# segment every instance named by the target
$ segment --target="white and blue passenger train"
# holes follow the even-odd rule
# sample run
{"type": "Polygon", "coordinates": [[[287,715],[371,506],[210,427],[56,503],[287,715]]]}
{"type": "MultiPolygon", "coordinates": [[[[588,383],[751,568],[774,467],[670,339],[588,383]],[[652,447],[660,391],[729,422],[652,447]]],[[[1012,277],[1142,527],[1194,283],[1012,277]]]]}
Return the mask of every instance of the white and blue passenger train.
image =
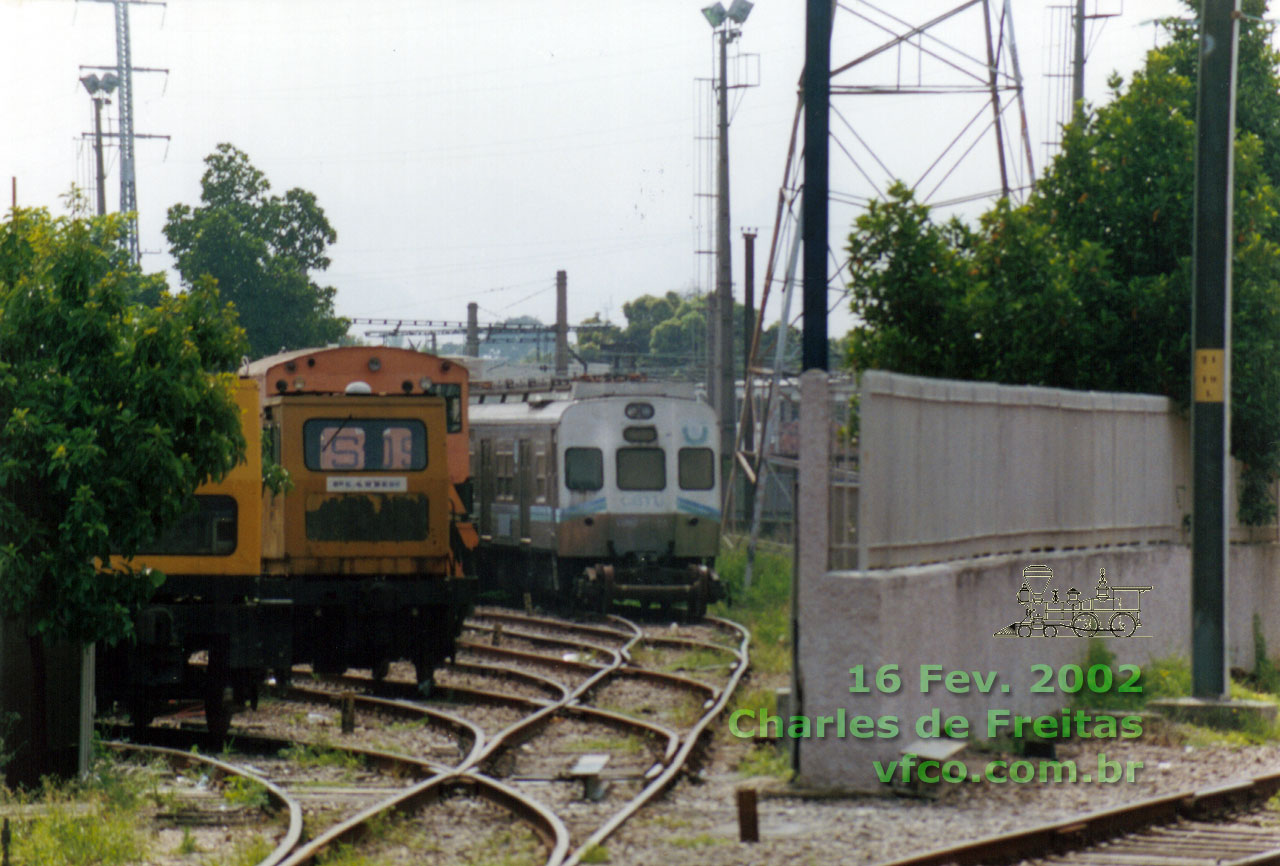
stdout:
{"type": "Polygon", "coordinates": [[[533,395],[520,402],[473,403],[470,408],[472,474],[475,484],[475,516],[480,535],[479,568],[483,584],[586,603],[605,611],[615,599],[638,599],[644,604],[683,602],[690,617],[702,617],[708,602],[721,596],[720,585],[711,567],[719,544],[721,495],[716,418],[713,409],[694,397],[692,387],[654,383],[575,382],[569,394],[533,395]]]}

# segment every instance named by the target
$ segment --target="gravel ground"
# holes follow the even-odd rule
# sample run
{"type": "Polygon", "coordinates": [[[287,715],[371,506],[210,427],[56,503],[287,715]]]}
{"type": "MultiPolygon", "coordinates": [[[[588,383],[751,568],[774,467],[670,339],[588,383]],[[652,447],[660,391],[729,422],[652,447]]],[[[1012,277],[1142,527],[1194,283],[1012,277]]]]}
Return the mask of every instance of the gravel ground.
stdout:
{"type": "Polygon", "coordinates": [[[948,786],[936,801],[886,797],[827,798],[795,795],[780,780],[764,777],[746,779],[734,771],[749,747],[728,735],[719,722],[703,768],[696,776],[682,781],[606,842],[610,863],[667,866],[673,862],[694,862],[711,866],[781,862],[803,864],[875,864],[992,835],[1122,805],[1148,797],[1197,789],[1280,770],[1280,748],[1275,744],[1253,747],[1183,745],[1180,730],[1152,724],[1140,741],[1074,741],[1059,748],[1059,759],[1074,758],[1081,767],[1096,761],[1099,749],[1122,761],[1143,761],[1144,768],[1132,784],[965,784],[948,786]],[[759,789],[760,843],[746,844],[737,841],[735,789],[746,784],[759,789]]]}

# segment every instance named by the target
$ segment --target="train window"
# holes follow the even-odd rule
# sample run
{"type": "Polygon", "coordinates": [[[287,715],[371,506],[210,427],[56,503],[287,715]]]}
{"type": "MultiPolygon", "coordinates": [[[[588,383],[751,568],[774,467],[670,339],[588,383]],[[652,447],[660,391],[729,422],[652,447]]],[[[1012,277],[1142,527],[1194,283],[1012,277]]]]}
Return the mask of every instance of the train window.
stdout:
{"type": "Polygon", "coordinates": [[[714,486],[715,472],[713,451],[709,448],[681,448],[678,453],[678,479],[680,488],[686,490],[711,490],[714,486]]]}
{"type": "Polygon", "coordinates": [[[494,457],[495,499],[514,499],[515,460],[512,442],[500,443],[494,457]]]}
{"type": "Polygon", "coordinates": [[[305,459],[307,469],[323,471],[352,471],[421,470],[427,465],[425,424],[417,419],[327,419],[313,418],[306,421],[303,428],[305,459]]]}
{"type": "Polygon", "coordinates": [[[622,490],[661,490],[666,488],[666,476],[665,453],[661,448],[626,447],[617,449],[617,487],[622,490]]]}
{"type": "Polygon", "coordinates": [[[139,550],[138,554],[163,555],[203,555],[226,556],[235,552],[237,544],[237,503],[232,497],[223,495],[196,495],[197,511],[182,517],[158,536],[153,543],[139,550]]]}
{"type": "Polygon", "coordinates": [[[603,470],[602,451],[597,448],[567,448],[565,452],[565,484],[569,490],[598,491],[603,485],[603,470]]]}
{"type": "Polygon", "coordinates": [[[534,459],[535,501],[541,502],[545,502],[547,497],[547,462],[545,452],[540,450],[535,452],[534,459]]]}

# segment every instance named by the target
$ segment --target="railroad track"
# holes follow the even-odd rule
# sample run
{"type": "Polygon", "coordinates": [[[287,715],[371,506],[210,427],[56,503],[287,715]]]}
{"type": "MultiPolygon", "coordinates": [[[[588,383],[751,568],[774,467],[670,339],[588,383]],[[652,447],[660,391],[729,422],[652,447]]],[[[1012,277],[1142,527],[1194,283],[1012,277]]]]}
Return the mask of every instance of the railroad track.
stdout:
{"type": "MultiPolygon", "coordinates": [[[[294,677],[294,682],[257,710],[237,719],[233,747],[265,778],[277,778],[308,816],[310,842],[279,848],[260,866],[300,866],[320,862],[324,853],[345,845],[366,856],[385,856],[398,847],[443,860],[497,846],[514,861],[573,866],[680,776],[707,726],[720,713],[747,667],[747,632],[723,619],[672,629],[643,628],[618,616],[592,624],[485,608],[470,619],[455,662],[441,669],[430,699],[422,699],[410,675],[397,678],[396,665],[381,683],[369,677],[294,677]],[[358,754],[362,766],[380,772],[352,785],[350,778],[293,785],[288,767],[269,755],[275,743],[291,740],[305,748],[306,728],[291,730],[278,720],[320,718],[327,732],[344,703],[353,709],[363,731],[408,724],[412,735],[375,750],[356,748],[334,736],[323,737],[324,749],[358,754]],[[607,767],[573,774],[574,764],[607,756],[607,767]],[[709,663],[680,671],[682,655],[709,663]],[[326,806],[319,828],[310,816],[326,806]]],[[[146,731],[182,749],[181,732],[156,726],[146,731]]]]}
{"type": "Polygon", "coordinates": [[[934,866],[1020,863],[1059,866],[1250,866],[1280,863],[1280,814],[1266,804],[1280,789],[1280,773],[1200,791],[1163,796],[1127,806],[893,861],[882,866],[934,866]]]}

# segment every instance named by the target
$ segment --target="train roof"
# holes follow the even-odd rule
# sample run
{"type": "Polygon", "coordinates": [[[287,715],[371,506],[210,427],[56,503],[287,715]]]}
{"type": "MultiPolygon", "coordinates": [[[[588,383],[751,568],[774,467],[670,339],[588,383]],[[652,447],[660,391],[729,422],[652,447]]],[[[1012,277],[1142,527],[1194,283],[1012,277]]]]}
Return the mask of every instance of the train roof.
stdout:
{"type": "Polygon", "coordinates": [[[242,374],[258,380],[264,396],[279,393],[342,393],[352,381],[366,382],[374,393],[419,393],[440,382],[467,383],[469,374],[465,366],[437,356],[408,349],[383,346],[342,346],[295,350],[265,357],[248,364],[242,374]]]}
{"type": "Polygon", "coordinates": [[[472,402],[469,409],[471,423],[518,422],[532,424],[556,424],[568,409],[585,403],[610,398],[621,399],[646,398],[676,400],[710,408],[706,403],[698,399],[693,386],[687,383],[627,382],[603,382],[577,381],[570,392],[552,392],[530,395],[528,399],[502,402],[472,402]]]}

